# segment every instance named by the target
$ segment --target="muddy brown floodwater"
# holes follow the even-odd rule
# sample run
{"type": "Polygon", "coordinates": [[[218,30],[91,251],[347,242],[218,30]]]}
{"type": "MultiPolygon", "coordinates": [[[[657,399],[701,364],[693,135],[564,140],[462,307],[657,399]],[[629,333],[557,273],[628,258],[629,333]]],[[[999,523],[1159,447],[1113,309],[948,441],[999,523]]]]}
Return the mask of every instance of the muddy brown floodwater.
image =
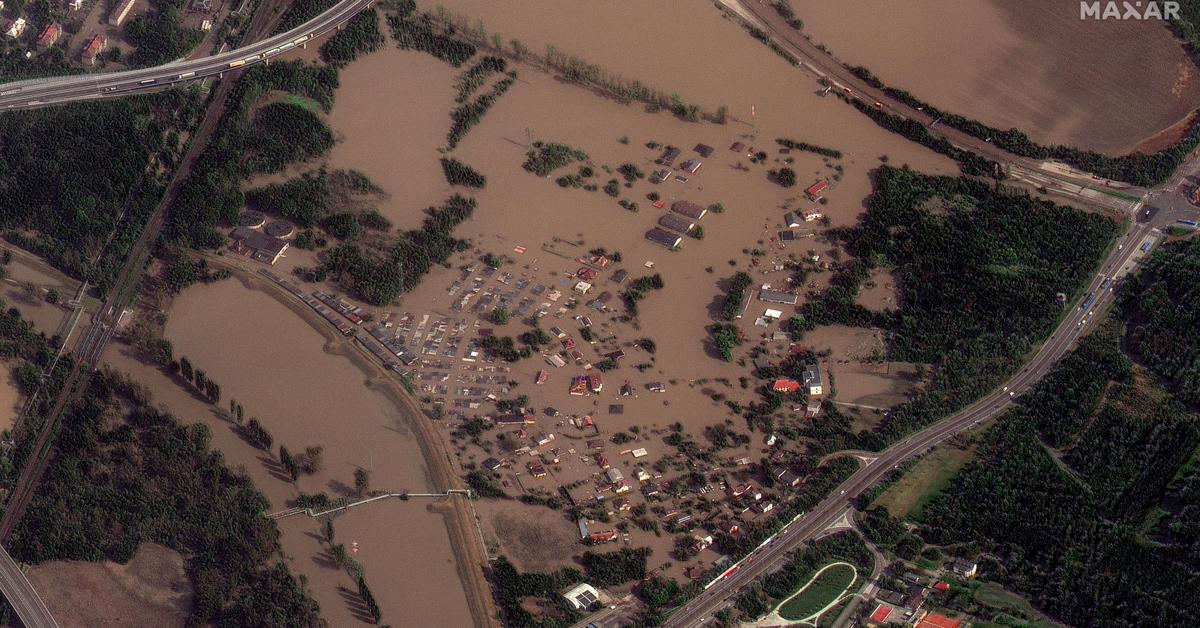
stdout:
{"type": "MultiPolygon", "coordinates": [[[[157,370],[125,354],[125,348],[113,347],[105,354],[106,361],[149,385],[156,395],[185,421],[201,420],[212,426],[214,447],[222,451],[231,464],[243,466],[271,502],[272,510],[285,510],[300,492],[324,492],[333,497],[352,495],[356,468],[368,469],[373,490],[430,492],[423,458],[405,417],[386,397],[368,387],[366,374],[346,358],[329,352],[347,350],[344,339],[324,336],[270,295],[230,280],[191,288],[173,303],[166,335],[174,344],[177,356],[185,356],[222,385],[223,408],[231,397],[245,406],[246,418],[258,417],[279,444],[297,453],[312,445],[324,446],[323,469],[292,484],[271,455],[249,446],[212,407],[187,392],[157,370]]],[[[357,541],[368,584],[379,603],[385,620],[397,625],[470,625],[471,619],[442,517],[425,509],[430,502],[415,498],[406,502],[387,500],[355,509],[334,519],[336,541],[350,547],[357,541]]],[[[314,520],[301,516],[280,520],[283,549],[294,572],[308,576],[310,590],[333,627],[367,622],[359,609],[353,581],[332,563],[318,538],[319,526],[314,520]]]]}
{"type": "Polygon", "coordinates": [[[1200,73],[1162,20],[1081,20],[1079,2],[1047,2],[1039,0],[990,0],[983,2],[940,0],[909,2],[820,0],[793,4],[813,42],[825,44],[844,63],[867,66],[887,84],[907,90],[939,108],[978,119],[999,129],[1020,128],[1043,144],[1063,143],[1120,155],[1143,141],[1178,122],[1200,106],[1200,73]]]}
{"type": "MultiPolygon", "coordinates": [[[[754,394],[736,385],[748,366],[716,360],[704,341],[723,283],[736,270],[749,270],[757,283],[785,284],[787,275],[773,265],[812,248],[828,256],[832,245],[814,238],[783,247],[776,241],[785,210],[801,208],[801,189],[821,177],[840,177],[823,210],[834,226],[854,225],[871,188],[869,173],[885,154],[893,165],[907,164],[926,172],[953,174],[955,164],[880,128],[837,99],[819,97],[816,83],[784,62],[707,3],[632,2],[621,11],[578,3],[449,2],[449,8],[482,18],[488,28],[540,50],[548,43],[712,110],[727,104],[735,119],[726,125],[688,123],[666,113],[648,114],[641,105],[625,105],[520,64],[520,78],[452,153],[488,177],[487,189],[472,192],[480,207],[454,234],[471,240],[475,250],[451,260],[455,268],[489,251],[513,260],[503,269],[554,286],[580,266],[572,260],[595,246],[621,251],[632,277],[661,272],[667,286],[645,298],[637,328],[614,320],[619,312],[594,316],[598,333],[625,344],[645,336],[658,344],[652,367],[643,373],[631,367],[652,357],[637,351],[607,377],[610,383],[601,396],[568,396],[567,381],[579,368],[556,370],[546,387],[529,387],[540,359],[513,365],[512,376],[540,409],[552,405],[567,413],[595,413],[603,435],[637,426],[650,430],[678,422],[699,439],[704,427],[729,419],[729,410],[712,396],[718,391],[744,399],[754,394]],[[643,178],[620,195],[641,205],[640,212],[624,211],[605,193],[563,188],[521,170],[528,137],[579,147],[590,155],[601,186],[611,177],[601,169],[631,162],[649,174],[658,152],[644,146],[651,140],[685,149],[704,142],[717,150],[692,180],[653,186],[643,178]],[[660,214],[645,196],[655,190],[667,201],[723,202],[728,211],[704,218],[704,240],[688,240],[674,253],[642,238],[660,214]],[[845,157],[830,161],[810,153],[780,154],[774,139],[787,137],[840,150],[845,157]],[[767,181],[766,170],[783,166],[788,158],[802,185],[787,190],[767,181]],[[769,153],[767,165],[750,165],[744,154],[729,150],[738,141],[769,153]],[[638,394],[618,399],[616,390],[624,380],[637,385],[638,394]],[[647,393],[645,383],[667,381],[667,393],[647,393]],[[770,250],[752,266],[749,249],[770,250]],[[624,415],[609,414],[607,404],[624,404],[624,415]]],[[[388,47],[346,68],[330,120],[340,140],[328,163],[362,170],[391,195],[383,211],[401,228],[417,225],[423,208],[451,194],[437,162],[454,105],[451,87],[459,71],[423,55],[388,47]]],[[[555,512],[508,503],[481,504],[485,536],[524,569],[547,570],[570,564],[577,536],[573,522],[555,512]],[[536,529],[545,529],[545,545],[534,544],[536,529]]],[[[461,275],[457,269],[434,268],[418,289],[390,308],[369,308],[378,318],[389,311],[454,316],[447,287],[461,275]]],[[[549,488],[593,475],[595,462],[575,454],[555,466],[555,478],[534,482],[519,472],[505,478],[532,488],[549,488]]],[[[170,336],[212,317],[187,312],[194,304],[211,309],[190,292],[173,310],[170,336]]],[[[644,534],[631,543],[655,548],[652,566],[668,562],[673,537],[644,534]]],[[[561,449],[576,447],[585,434],[542,417],[537,428],[559,433],[561,449]]],[[[647,463],[672,451],[648,431],[639,441],[651,451],[647,463]]],[[[756,301],[743,325],[753,339],[774,330],[753,327],[765,304],[756,301]]],[[[579,340],[574,316],[581,309],[543,321],[543,328],[558,324],[579,340]]],[[[479,463],[487,454],[475,447],[455,452],[460,469],[479,463]]],[[[290,253],[279,272],[312,259],[308,253],[290,253]]],[[[631,474],[634,461],[613,451],[613,464],[631,474]]],[[[891,390],[879,382],[863,380],[867,395],[891,390]]],[[[847,381],[843,395],[859,398],[854,381],[847,381]]],[[[667,574],[682,578],[685,565],[677,561],[667,574]]],[[[516,334],[525,327],[515,321],[499,331],[516,334]]],[[[618,292],[623,288],[604,281],[596,289],[618,292]]],[[[201,351],[175,340],[182,353],[201,351]]],[[[712,562],[717,556],[709,549],[698,560],[712,562]]],[[[776,360],[787,346],[771,346],[776,360]]],[[[208,297],[222,302],[230,293],[208,297]]],[[[829,273],[812,279],[819,286],[829,273]]]]}

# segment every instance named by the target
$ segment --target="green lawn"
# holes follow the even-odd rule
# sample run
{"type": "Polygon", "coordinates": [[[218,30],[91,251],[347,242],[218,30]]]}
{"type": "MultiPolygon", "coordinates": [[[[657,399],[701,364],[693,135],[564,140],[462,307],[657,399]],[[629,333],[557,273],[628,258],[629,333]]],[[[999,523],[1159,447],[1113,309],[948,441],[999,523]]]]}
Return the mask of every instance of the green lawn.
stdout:
{"type": "Polygon", "coordinates": [[[1004,611],[1015,620],[1006,624],[1010,626],[1019,626],[1033,628],[1054,628],[1062,625],[1049,619],[1032,606],[1026,599],[1005,589],[997,584],[988,582],[983,583],[974,590],[973,597],[979,604],[1004,611]],[[1023,617],[1029,619],[1019,619],[1023,617]]]}
{"type": "Polygon", "coordinates": [[[855,581],[856,573],[853,567],[845,563],[837,563],[826,567],[807,585],[786,601],[779,608],[779,614],[785,619],[792,621],[804,620],[821,611],[838,599],[855,581]]]}
{"type": "Polygon", "coordinates": [[[973,455],[974,448],[961,449],[951,445],[943,445],[936,448],[921,459],[875,501],[876,505],[884,506],[893,517],[904,519],[919,519],[923,506],[948,485],[955,475],[973,455]]]}

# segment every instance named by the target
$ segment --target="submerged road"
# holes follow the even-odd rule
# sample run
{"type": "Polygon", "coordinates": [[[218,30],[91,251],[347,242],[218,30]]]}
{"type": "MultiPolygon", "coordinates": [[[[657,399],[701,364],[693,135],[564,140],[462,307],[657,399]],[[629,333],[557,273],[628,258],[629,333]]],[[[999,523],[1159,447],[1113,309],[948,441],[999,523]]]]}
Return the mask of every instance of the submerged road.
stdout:
{"type": "Polygon", "coordinates": [[[0,84],[0,111],[22,109],[68,102],[120,96],[158,89],[186,81],[201,79],[269,60],[274,57],[340,27],[359,12],[372,4],[375,0],[343,0],[315,18],[289,31],[222,53],[198,59],[177,61],[155,67],[116,72],[33,79],[0,84]]]}

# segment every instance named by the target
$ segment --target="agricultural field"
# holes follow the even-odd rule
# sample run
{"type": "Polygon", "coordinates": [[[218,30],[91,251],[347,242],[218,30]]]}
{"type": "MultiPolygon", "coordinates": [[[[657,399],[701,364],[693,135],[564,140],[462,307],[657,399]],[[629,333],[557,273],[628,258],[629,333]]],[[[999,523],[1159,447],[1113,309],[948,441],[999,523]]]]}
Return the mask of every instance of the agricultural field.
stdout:
{"type": "Polygon", "coordinates": [[[848,4],[832,0],[792,3],[804,24],[803,32],[827,47],[843,63],[867,67],[889,85],[906,90],[941,109],[970,117],[1000,129],[1019,128],[1043,145],[1065,144],[1116,155],[1139,149],[1148,152],[1162,148],[1161,134],[1176,137],[1186,129],[1172,128],[1189,117],[1200,95],[1200,73],[1170,30],[1159,20],[1080,20],[1078,3],[1047,3],[1034,0],[998,0],[964,3],[947,0],[905,4],[876,0],[848,4]],[[937,45],[918,45],[914,42],[933,42],[937,45]]]}

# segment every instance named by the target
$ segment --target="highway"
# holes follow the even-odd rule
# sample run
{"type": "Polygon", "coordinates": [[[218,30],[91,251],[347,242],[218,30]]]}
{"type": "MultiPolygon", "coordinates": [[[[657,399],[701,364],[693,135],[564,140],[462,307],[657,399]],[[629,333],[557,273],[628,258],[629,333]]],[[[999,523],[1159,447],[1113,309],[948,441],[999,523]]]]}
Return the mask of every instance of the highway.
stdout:
{"type": "MultiPolygon", "coordinates": [[[[295,29],[222,54],[190,61],[181,61],[156,67],[122,72],[39,79],[0,84],[0,111],[22,109],[80,100],[121,96],[158,89],[184,81],[200,79],[268,60],[339,27],[374,0],[345,0],[295,29]]],[[[131,250],[111,289],[75,351],[75,361],[63,387],[34,440],[33,446],[0,520],[0,538],[7,539],[33,496],[38,480],[48,464],[59,417],[68,404],[85,386],[118,322],[123,306],[136,291],[143,262],[163,223],[166,209],[177,194],[189,168],[182,165],[176,171],[162,199],[131,250]]],[[[4,549],[0,547],[0,591],[26,628],[57,628],[57,623],[18,565],[4,549]]],[[[198,156],[217,121],[228,86],[222,83],[219,93],[181,163],[190,166],[198,156]]],[[[260,11],[251,22],[250,33],[266,30],[272,19],[260,11]]]]}
{"type": "MultiPolygon", "coordinates": [[[[1100,291],[1100,286],[1110,275],[1100,274],[1091,281],[1086,291],[1098,293],[1096,301],[1086,312],[1074,306],[1048,340],[1040,348],[1030,362],[1001,389],[981,399],[965,409],[915,434],[885,450],[845,481],[837,490],[766,546],[744,559],[741,567],[673,613],[663,626],[695,626],[724,606],[739,589],[777,568],[786,554],[820,533],[852,507],[852,500],[906,460],[920,455],[940,443],[1009,409],[1020,395],[1052,370],[1055,365],[1072,347],[1077,339],[1091,330],[1090,323],[1100,317],[1094,312],[1101,311],[1113,301],[1115,290],[1100,291]]],[[[1135,225],[1106,259],[1100,268],[1113,271],[1132,268],[1130,261],[1140,250],[1138,245],[1157,228],[1153,222],[1140,222],[1135,225]]]]}
{"type": "Polygon", "coordinates": [[[1148,190],[1121,182],[1106,180],[1087,173],[1049,166],[1043,162],[1014,155],[985,139],[977,138],[942,124],[923,110],[916,109],[890,96],[854,75],[840,62],[789,25],[766,0],[717,0],[752,26],[760,29],[798,61],[803,68],[818,76],[823,82],[845,95],[887,112],[920,122],[931,131],[944,137],[958,148],[972,151],[1006,166],[1010,176],[1084,199],[1090,203],[1121,211],[1127,211],[1138,202],[1114,196],[1114,192],[1133,198],[1142,198],[1148,190]]]}
{"type": "Polygon", "coordinates": [[[32,79],[0,84],[0,111],[22,109],[67,102],[128,95],[132,93],[150,91],[188,81],[201,79],[269,60],[339,27],[359,12],[372,4],[375,0],[343,0],[323,13],[294,29],[230,51],[194,60],[182,60],[159,66],[118,72],[32,79]]]}
{"type": "MultiPolygon", "coordinates": [[[[674,612],[663,625],[672,628],[704,624],[716,612],[727,606],[742,588],[780,567],[790,551],[813,539],[853,507],[851,501],[904,462],[1014,406],[1018,397],[1051,371],[1082,335],[1090,332],[1091,325],[1114,299],[1115,291],[1100,289],[1106,280],[1114,282],[1135,269],[1143,241],[1184,220],[1198,220],[1200,210],[1186,199],[1186,191],[1191,184],[1200,183],[1200,163],[1194,154],[1167,183],[1151,190],[1106,181],[1081,173],[1047,170],[1042,164],[1007,153],[990,143],[940,125],[936,130],[960,148],[973,150],[1009,167],[1016,178],[1047,183],[1061,192],[1075,189],[1074,195],[1090,203],[1120,210],[1132,220],[1134,226],[1119,241],[1100,266],[1100,273],[1091,281],[1085,294],[1097,294],[1095,302],[1088,308],[1074,307],[1026,365],[1002,387],[961,411],[930,426],[877,454],[811,511],[740,562],[737,569],[674,612]],[[1103,189],[1115,189],[1126,195],[1142,197],[1137,203],[1105,193],[1103,189]]],[[[920,121],[932,129],[935,122],[928,115],[891,98],[863,82],[789,26],[773,8],[757,0],[721,0],[724,5],[763,30],[823,80],[853,97],[869,101],[878,108],[920,121]]]]}

